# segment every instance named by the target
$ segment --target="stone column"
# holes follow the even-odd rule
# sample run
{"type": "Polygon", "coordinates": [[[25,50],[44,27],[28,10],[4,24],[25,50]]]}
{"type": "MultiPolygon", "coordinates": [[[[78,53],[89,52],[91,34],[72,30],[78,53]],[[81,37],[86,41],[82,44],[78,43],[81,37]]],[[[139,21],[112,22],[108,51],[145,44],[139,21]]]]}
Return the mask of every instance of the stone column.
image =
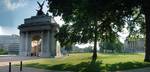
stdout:
{"type": "Polygon", "coordinates": [[[31,56],[31,48],[32,46],[31,45],[31,40],[32,42],[31,38],[32,40],[31,35],[32,34],[28,32],[27,41],[27,52],[28,56],[31,56]]]}
{"type": "Polygon", "coordinates": [[[128,46],[129,46],[128,50],[131,50],[129,52],[131,52],[132,49],[131,48],[131,41],[128,41],[128,46]]]}
{"type": "Polygon", "coordinates": [[[40,37],[41,35],[41,49],[40,56],[42,56],[43,52],[43,48],[44,47],[43,43],[44,45],[43,38],[44,40],[43,33],[42,31],[40,37]]]}
{"type": "Polygon", "coordinates": [[[21,32],[20,33],[20,44],[19,55],[23,56],[27,55],[25,53],[25,33],[21,32]]]}
{"type": "Polygon", "coordinates": [[[28,32],[26,32],[25,39],[25,48],[26,56],[30,56],[28,54],[28,32]]]}
{"type": "Polygon", "coordinates": [[[50,43],[49,40],[49,31],[45,31],[44,34],[44,44],[45,48],[44,46],[45,57],[50,57],[49,46],[50,46],[49,43],[50,43]]]}
{"type": "Polygon", "coordinates": [[[134,53],[134,41],[132,41],[132,47],[134,53]]]}
{"type": "Polygon", "coordinates": [[[134,53],[134,41],[132,41],[132,47],[134,53]]]}
{"type": "Polygon", "coordinates": [[[50,31],[48,29],[47,34],[47,42],[46,40],[47,44],[47,53],[49,57],[51,56],[51,52],[49,51],[51,51],[50,46],[50,31]]]}
{"type": "Polygon", "coordinates": [[[136,53],[135,44],[135,40],[133,44],[134,46],[133,48],[134,50],[136,53]]]}
{"type": "Polygon", "coordinates": [[[132,45],[132,41],[130,41],[130,48],[132,51],[130,52],[133,52],[132,45]]]}
{"type": "Polygon", "coordinates": [[[130,50],[130,51],[127,52],[131,52],[132,49],[131,48],[131,43],[132,42],[128,41],[128,50],[130,50]]]}
{"type": "Polygon", "coordinates": [[[49,34],[45,31],[44,31],[42,32],[41,33],[41,40],[42,38],[41,47],[41,55],[39,56],[44,57],[49,57],[50,56],[49,53],[48,49],[49,51],[48,44],[49,46],[48,41],[48,35],[46,34],[49,34]]]}
{"type": "Polygon", "coordinates": [[[54,36],[55,34],[55,32],[51,32],[51,54],[53,57],[56,56],[56,40],[54,36]]]}

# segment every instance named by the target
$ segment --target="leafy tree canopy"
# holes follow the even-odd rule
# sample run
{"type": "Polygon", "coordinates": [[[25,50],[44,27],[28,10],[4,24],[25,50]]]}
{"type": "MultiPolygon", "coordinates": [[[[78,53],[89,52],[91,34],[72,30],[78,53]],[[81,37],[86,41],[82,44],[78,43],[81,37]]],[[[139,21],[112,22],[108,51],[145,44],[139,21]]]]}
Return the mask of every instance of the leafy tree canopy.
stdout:
{"type": "MultiPolygon", "coordinates": [[[[134,28],[135,26],[133,25],[136,25],[130,22],[134,22],[135,24],[135,19],[137,20],[141,13],[139,11],[141,3],[141,0],[79,0],[49,0],[49,11],[53,13],[54,16],[62,16],[63,20],[68,24],[72,23],[70,27],[67,25],[62,26],[62,28],[66,29],[67,34],[63,33],[67,36],[64,36],[69,39],[73,39],[70,41],[85,43],[89,41],[93,41],[95,28],[96,26],[96,32],[99,38],[97,39],[106,39],[110,38],[111,39],[114,35],[116,38],[116,33],[121,30],[124,26],[125,22],[128,22],[130,29],[134,28]],[[70,35],[71,32],[71,36],[69,37],[68,38],[68,34],[70,35]],[[96,24],[94,23],[96,20],[96,24]],[[65,28],[68,27],[70,28],[65,28]]],[[[64,39],[63,41],[66,40],[68,39],[64,39]]],[[[60,30],[61,32],[61,29],[60,30]]]]}
{"type": "Polygon", "coordinates": [[[96,60],[96,51],[97,41],[100,40],[112,40],[118,37],[117,32],[120,32],[124,27],[125,23],[130,22],[129,26],[132,32],[133,29],[134,31],[133,27],[135,27],[138,21],[137,19],[140,17],[141,17],[141,0],[48,0],[49,2],[49,11],[52,12],[53,16],[62,16],[62,17],[66,24],[61,27],[59,32],[56,36],[56,38],[60,41],[62,46],[68,43],[74,43],[76,42],[81,43],[94,42],[94,45],[93,58],[95,57],[96,60]]]}

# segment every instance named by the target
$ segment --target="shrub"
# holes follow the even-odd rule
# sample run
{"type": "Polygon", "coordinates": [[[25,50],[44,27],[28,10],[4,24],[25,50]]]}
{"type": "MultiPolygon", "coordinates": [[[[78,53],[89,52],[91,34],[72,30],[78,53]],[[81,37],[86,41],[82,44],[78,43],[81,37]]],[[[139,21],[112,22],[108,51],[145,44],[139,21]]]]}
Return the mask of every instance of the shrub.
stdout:
{"type": "Polygon", "coordinates": [[[9,53],[5,50],[3,49],[2,49],[0,49],[0,55],[7,54],[9,53]]]}

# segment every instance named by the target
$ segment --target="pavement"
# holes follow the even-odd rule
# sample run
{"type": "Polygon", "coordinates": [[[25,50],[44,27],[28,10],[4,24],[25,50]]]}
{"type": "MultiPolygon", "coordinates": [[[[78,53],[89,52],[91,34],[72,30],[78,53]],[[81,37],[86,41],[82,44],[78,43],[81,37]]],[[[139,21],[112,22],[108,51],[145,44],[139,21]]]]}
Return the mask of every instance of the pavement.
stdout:
{"type": "MultiPolygon", "coordinates": [[[[20,68],[15,66],[12,66],[11,71],[12,72],[70,72],[68,71],[59,71],[49,70],[39,69],[35,68],[23,67],[22,71],[20,71],[20,68]]],[[[0,72],[9,72],[9,70],[8,66],[4,66],[6,67],[0,67],[0,72]]]]}
{"type": "Polygon", "coordinates": [[[24,67],[23,66],[22,71],[20,71],[20,67],[15,66],[12,64],[20,64],[20,61],[24,61],[28,60],[39,59],[39,57],[24,57],[12,55],[13,56],[9,55],[0,55],[0,72],[9,72],[9,65],[8,67],[10,61],[12,65],[11,68],[11,72],[71,72],[69,71],[60,71],[48,70],[33,68],[28,67],[24,67]]]}

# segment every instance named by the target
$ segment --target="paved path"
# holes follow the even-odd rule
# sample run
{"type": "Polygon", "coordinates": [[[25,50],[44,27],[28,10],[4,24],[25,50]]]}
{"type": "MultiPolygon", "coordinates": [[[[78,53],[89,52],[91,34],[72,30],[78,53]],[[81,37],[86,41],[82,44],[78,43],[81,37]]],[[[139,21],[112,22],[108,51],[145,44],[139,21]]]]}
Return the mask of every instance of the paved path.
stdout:
{"type": "MultiPolygon", "coordinates": [[[[21,72],[68,72],[70,71],[57,71],[49,70],[39,69],[26,67],[23,67],[23,70],[21,72]]],[[[9,72],[8,67],[9,66],[4,66],[6,67],[0,67],[0,72],[9,72]]],[[[19,70],[19,67],[15,67],[13,66],[11,71],[14,72],[20,72],[20,68],[19,70]]]]}
{"type": "MultiPolygon", "coordinates": [[[[21,62],[19,61],[31,60],[35,59],[39,59],[39,57],[24,57],[16,56],[12,55],[14,56],[9,55],[5,55],[5,56],[0,55],[0,72],[9,72],[8,66],[10,61],[12,64],[18,64],[21,62]]],[[[21,71],[22,72],[70,72],[68,71],[57,71],[49,70],[39,69],[35,68],[23,67],[23,71],[21,71]]],[[[19,67],[13,66],[12,65],[12,70],[10,71],[15,72],[20,72],[19,70],[20,70],[19,67]]]]}
{"type": "Polygon", "coordinates": [[[12,55],[13,56],[7,55],[0,55],[0,62],[4,62],[15,61],[27,60],[38,59],[41,57],[24,57],[12,55]]]}

